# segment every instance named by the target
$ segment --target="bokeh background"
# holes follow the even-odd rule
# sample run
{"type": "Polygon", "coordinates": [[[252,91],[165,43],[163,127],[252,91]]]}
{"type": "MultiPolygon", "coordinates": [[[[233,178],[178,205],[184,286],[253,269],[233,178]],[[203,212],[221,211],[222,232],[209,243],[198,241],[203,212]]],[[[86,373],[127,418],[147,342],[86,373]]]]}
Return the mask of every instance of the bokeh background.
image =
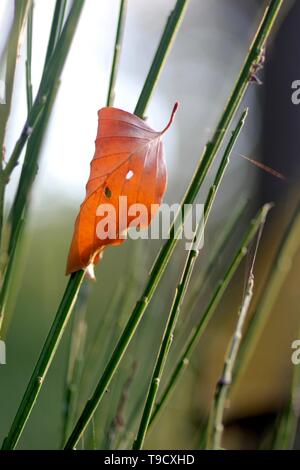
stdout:
{"type": "MultiPolygon", "coordinates": [[[[65,263],[75,217],[84,194],[97,126],[97,111],[105,104],[119,4],[117,0],[86,0],[74,41],[63,72],[60,86],[43,146],[40,166],[33,193],[30,214],[16,268],[6,327],[7,365],[0,365],[0,437],[4,437],[20,400],[66,284],[65,263]]],[[[276,207],[268,224],[260,251],[256,275],[257,293],[261,289],[278,242],[299,195],[299,108],[291,103],[291,82],[300,78],[298,28],[300,17],[300,3],[287,0],[268,44],[264,69],[259,73],[264,86],[252,84],[242,105],[249,105],[250,110],[245,129],[235,149],[205,234],[205,244],[193,279],[200,275],[221,230],[242,201],[247,201],[247,211],[241,220],[240,232],[229,243],[199,295],[192,311],[184,308],[169,361],[174,361],[190,328],[205,305],[254,209],[263,202],[276,201],[276,207]],[[239,153],[261,161],[281,172],[288,178],[285,182],[261,171],[241,158],[239,153]]],[[[179,203],[203,149],[222,111],[267,2],[252,0],[192,0],[147,111],[149,125],[159,130],[164,127],[175,100],[181,103],[174,124],[165,139],[169,181],[166,202],[179,203]]],[[[225,446],[229,448],[258,448],[268,441],[268,434],[288,397],[291,368],[291,342],[298,337],[299,311],[299,255],[293,265],[247,371],[235,385],[226,419],[225,446]]],[[[85,284],[81,300],[88,295],[88,310],[84,323],[89,361],[84,363],[84,373],[78,396],[77,410],[81,409],[93,388],[142,288],[159,246],[159,242],[143,240],[108,249],[96,272],[97,282],[85,284]]],[[[242,294],[245,266],[234,279],[174,395],[147,439],[147,448],[198,448],[228,341],[232,333],[242,294]]],[[[98,448],[125,446],[132,437],[138,423],[134,417],[136,410],[141,410],[159,342],[185,256],[184,248],[179,244],[162,283],[112,384],[96,415],[98,448]],[[131,377],[123,423],[116,427],[113,423],[127,379],[131,377]]],[[[174,0],[129,0],[124,41],[116,90],[115,106],[132,112],[136,103],[167,17],[174,4],[174,0]]],[[[69,328],[49,373],[44,387],[20,442],[20,449],[54,449],[61,443],[64,391],[70,332],[69,328]]],[[[42,69],[55,0],[35,0],[33,40],[33,86],[36,93],[42,69]]],[[[25,69],[25,43],[19,53],[12,109],[6,140],[6,154],[10,154],[26,116],[25,69]]],[[[10,28],[13,15],[13,1],[2,1],[0,7],[0,53],[10,28]]],[[[8,202],[13,195],[19,175],[17,168],[9,185],[8,202]]],[[[203,203],[204,192],[198,198],[203,203]]]]}

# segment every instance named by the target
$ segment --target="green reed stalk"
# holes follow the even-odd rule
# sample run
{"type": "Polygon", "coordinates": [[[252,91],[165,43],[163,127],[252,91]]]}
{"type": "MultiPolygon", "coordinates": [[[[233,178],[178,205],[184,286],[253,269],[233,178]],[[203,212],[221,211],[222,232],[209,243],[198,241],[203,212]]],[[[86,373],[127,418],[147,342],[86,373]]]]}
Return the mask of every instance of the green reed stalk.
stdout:
{"type": "Polygon", "coordinates": [[[165,28],[148,74],[134,111],[135,114],[143,118],[148,104],[158,80],[162,69],[165,63],[168,54],[174,41],[187,7],[188,5],[188,0],[177,0],[176,4],[173,10],[170,14],[165,28]]]}
{"type": "Polygon", "coordinates": [[[126,13],[128,1],[126,0],[121,0],[120,5],[118,21],[116,36],[115,41],[113,59],[110,77],[108,93],[106,105],[109,106],[113,106],[115,98],[115,87],[118,69],[119,68],[120,58],[122,46],[126,17],[126,13]]]}
{"type": "Polygon", "coordinates": [[[232,382],[243,333],[244,327],[248,314],[253,297],[254,289],[254,268],[265,220],[262,221],[257,238],[255,251],[253,257],[241,306],[238,313],[238,318],[233,336],[230,342],[228,350],[226,354],[222,373],[216,387],[213,402],[210,413],[209,418],[207,438],[207,443],[206,447],[216,450],[221,449],[222,439],[224,428],[223,424],[225,409],[232,382]]]}
{"type": "MultiPolygon", "coordinates": [[[[5,312],[6,303],[8,296],[13,264],[14,264],[16,250],[20,239],[24,220],[31,190],[38,168],[39,151],[46,128],[59,82],[59,79],[75,32],[82,8],[84,4],[84,0],[76,0],[72,5],[70,12],[59,38],[55,49],[52,53],[45,65],[38,93],[29,113],[21,135],[17,142],[10,158],[6,166],[3,170],[3,176],[7,182],[13,170],[18,163],[22,151],[29,137],[29,142],[24,160],[17,190],[8,219],[8,225],[9,239],[6,256],[7,260],[7,265],[5,266],[3,283],[0,294],[0,330],[2,325],[5,312]]],[[[52,29],[57,29],[57,24],[52,22],[52,29]]],[[[57,4],[61,1],[57,0],[57,4]]]]}
{"type": "Polygon", "coordinates": [[[244,373],[255,350],[264,328],[269,318],[281,288],[292,266],[292,262],[299,248],[300,238],[300,204],[299,202],[284,233],[271,267],[271,270],[259,300],[254,314],[251,319],[241,347],[241,351],[239,355],[236,371],[236,377],[240,376],[244,373]]]}
{"type": "Polygon", "coordinates": [[[13,23],[4,52],[4,56],[0,58],[4,60],[5,66],[5,90],[4,103],[1,103],[0,108],[0,147],[1,151],[0,166],[0,248],[2,241],[3,221],[4,215],[5,193],[5,188],[8,180],[3,170],[5,158],[5,148],[4,144],[7,125],[11,109],[12,98],[15,74],[18,53],[22,36],[22,32],[27,19],[29,10],[31,7],[31,0],[25,0],[21,2],[15,2],[14,11],[13,23]]]}
{"type": "Polygon", "coordinates": [[[84,271],[80,271],[71,275],[66,290],[65,294],[58,309],[57,314],[44,344],[39,358],[17,412],[8,435],[4,440],[2,447],[3,450],[13,449],[17,443],[34,405],[47,373],[61,338],[63,334],[70,316],[78,294],[78,291],[84,275],[84,271]]]}
{"type": "MultiPolygon", "coordinates": [[[[257,305],[256,310],[251,320],[244,338],[238,360],[236,374],[237,379],[245,372],[272,312],[273,307],[277,299],[283,285],[293,265],[293,261],[299,249],[300,239],[300,203],[298,203],[285,230],[272,264],[270,273],[257,305]]],[[[297,405],[299,397],[300,383],[300,379],[299,366],[294,366],[292,377],[290,398],[285,408],[282,413],[273,445],[274,449],[289,449],[292,447],[295,437],[299,415],[297,405]]]]}
{"type": "Polygon", "coordinates": [[[34,3],[32,2],[29,10],[27,24],[27,52],[26,65],[25,63],[26,69],[26,87],[27,105],[27,109],[29,115],[32,107],[33,101],[32,81],[31,72],[32,64],[31,66],[32,60],[32,43],[33,21],[33,15],[34,3]]]}

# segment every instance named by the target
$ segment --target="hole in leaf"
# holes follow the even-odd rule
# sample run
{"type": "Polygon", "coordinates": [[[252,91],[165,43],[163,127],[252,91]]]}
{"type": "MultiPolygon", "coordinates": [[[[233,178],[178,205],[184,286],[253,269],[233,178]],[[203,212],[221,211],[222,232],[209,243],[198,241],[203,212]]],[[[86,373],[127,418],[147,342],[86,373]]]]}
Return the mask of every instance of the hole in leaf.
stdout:
{"type": "Polygon", "coordinates": [[[112,193],[109,187],[105,187],[105,191],[104,189],[105,195],[108,199],[109,198],[112,196],[112,193]]]}
{"type": "Polygon", "coordinates": [[[126,180],[129,180],[133,177],[134,173],[132,170],[129,170],[126,175],[126,180]]]}

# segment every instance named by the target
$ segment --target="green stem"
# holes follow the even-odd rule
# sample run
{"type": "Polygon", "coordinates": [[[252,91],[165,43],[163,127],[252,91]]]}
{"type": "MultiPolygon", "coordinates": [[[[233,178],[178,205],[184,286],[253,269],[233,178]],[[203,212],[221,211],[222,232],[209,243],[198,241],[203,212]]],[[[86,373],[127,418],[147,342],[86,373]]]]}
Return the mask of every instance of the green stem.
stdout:
{"type": "MultiPolygon", "coordinates": [[[[169,352],[172,342],[174,333],[179,316],[181,308],[191,277],[193,270],[199,251],[193,243],[189,251],[181,279],[176,291],[172,306],[169,314],[167,323],[150,384],[141,420],[136,439],[132,449],[142,449],[145,438],[149,425],[151,416],[156,399],[161,379],[169,352]]],[[[203,237],[203,233],[215,198],[229,161],[229,156],[243,126],[245,121],[248,110],[245,110],[242,115],[236,127],[226,148],[213,184],[210,189],[204,207],[204,220],[199,222],[196,230],[195,243],[203,237]]]]}
{"type": "Polygon", "coordinates": [[[31,71],[32,53],[32,43],[33,21],[33,14],[34,2],[32,1],[29,11],[27,23],[27,47],[26,70],[26,85],[27,105],[28,115],[31,110],[33,102],[32,83],[31,71]]]}
{"type": "Polygon", "coordinates": [[[134,114],[135,114],[143,119],[148,104],[159,78],[162,69],[175,39],[176,34],[179,28],[187,7],[188,5],[188,0],[177,0],[174,9],[170,14],[165,28],[161,38],[149,71],[142,90],[135,108],[134,114]]]}
{"type": "Polygon", "coordinates": [[[56,0],[56,2],[53,17],[50,34],[45,58],[45,62],[44,69],[45,69],[54,51],[60,36],[63,26],[66,6],[67,0],[56,0]]]}
{"type": "Polygon", "coordinates": [[[203,285],[209,283],[211,275],[214,271],[221,258],[223,258],[224,254],[230,243],[234,229],[237,227],[240,220],[245,211],[247,203],[246,199],[237,204],[237,206],[232,216],[225,225],[224,229],[219,237],[211,248],[207,265],[204,270],[199,273],[192,287],[190,287],[189,292],[188,299],[186,299],[185,311],[189,313],[193,311],[199,297],[199,294],[203,285]]]}
{"type": "Polygon", "coordinates": [[[39,152],[58,86],[60,77],[76,28],[84,2],[84,0],[77,0],[73,4],[66,22],[55,49],[48,61],[40,84],[39,91],[30,111],[27,120],[20,137],[16,144],[10,159],[3,171],[4,178],[8,180],[14,168],[18,163],[19,158],[29,136],[30,138],[25,157],[17,190],[9,216],[9,233],[10,233],[7,256],[8,263],[4,275],[4,279],[0,294],[0,329],[3,320],[10,282],[10,278],[13,271],[12,266],[14,262],[16,250],[20,239],[25,214],[28,204],[29,195],[37,172],[38,166],[39,152]]]}
{"type": "MultiPolygon", "coordinates": [[[[4,272],[4,278],[0,293],[0,331],[2,330],[2,326],[5,315],[11,282],[15,264],[16,256],[23,231],[25,223],[28,206],[27,201],[26,204],[22,210],[18,211],[11,210],[8,217],[7,226],[9,234],[8,245],[6,248],[6,263],[3,268],[4,272]]],[[[53,104],[56,95],[57,89],[53,88],[40,119],[33,131],[27,146],[26,153],[22,170],[26,168],[26,172],[25,173],[28,179],[28,186],[32,180],[29,178],[34,177],[37,171],[37,160],[42,144],[43,137],[53,104]],[[30,166],[35,164],[34,170],[28,171],[30,166]]],[[[24,191],[23,198],[19,198],[22,205],[25,204],[26,194],[24,191]]]]}
{"type": "Polygon", "coordinates": [[[15,145],[7,164],[4,169],[3,172],[7,182],[8,181],[12,172],[19,162],[19,159],[28,139],[31,135],[42,115],[42,112],[46,102],[46,97],[44,97],[34,104],[32,107],[22,131],[20,136],[15,145]]]}
{"type": "MultiPolygon", "coordinates": [[[[29,10],[31,7],[31,0],[25,0],[22,2],[15,2],[14,9],[14,16],[12,26],[4,53],[6,57],[5,88],[5,103],[1,104],[0,109],[0,240],[1,256],[2,254],[2,236],[4,212],[5,194],[5,187],[8,181],[3,170],[4,157],[5,157],[4,143],[7,124],[11,109],[11,105],[18,52],[22,35],[23,26],[28,16],[29,10]]],[[[3,274],[1,265],[1,284],[3,274]]]]}
{"type": "Polygon", "coordinates": [[[25,24],[30,6],[32,0],[24,0],[20,2],[16,1],[14,3],[14,14],[12,27],[9,36],[7,44],[5,48],[6,61],[5,84],[5,104],[1,104],[0,109],[0,149],[2,153],[7,124],[11,109],[12,98],[18,53],[22,36],[22,32],[25,24]]]}
{"type": "Polygon", "coordinates": [[[289,271],[292,266],[292,262],[299,248],[300,240],[300,204],[299,202],[285,231],[277,251],[271,267],[270,275],[263,290],[254,314],[251,319],[242,344],[236,369],[236,378],[240,377],[245,371],[253,354],[257,347],[258,342],[271,313],[274,305],[289,271]]]}
{"type": "Polygon", "coordinates": [[[221,447],[222,438],[224,429],[223,420],[227,399],[232,382],[232,378],[242,336],[243,329],[253,296],[254,280],[252,273],[251,272],[246,293],[242,306],[240,310],[235,332],[231,341],[228,354],[226,355],[224,366],[221,377],[218,382],[216,389],[208,427],[209,428],[207,444],[207,448],[211,448],[218,451],[221,447]]]}
{"type": "Polygon", "coordinates": [[[84,277],[84,271],[79,271],[71,275],[63,297],[51,328],[47,337],[28,385],[8,435],[5,439],[2,446],[2,450],[14,449],[17,443],[34,405],[45,378],[70,316],[77,297],[80,286],[84,277]]]}
{"type": "Polygon", "coordinates": [[[254,270],[259,244],[260,246],[261,237],[265,222],[265,218],[261,224],[258,235],[255,249],[249,273],[245,291],[239,312],[235,330],[229,345],[228,353],[226,354],[222,374],[216,386],[213,403],[209,417],[208,431],[207,436],[207,449],[211,448],[215,450],[221,449],[222,439],[224,428],[223,422],[226,404],[232,383],[237,360],[240,348],[244,327],[253,297],[254,285],[254,270]]]}
{"type": "Polygon", "coordinates": [[[115,98],[115,87],[117,74],[119,66],[122,45],[124,30],[126,16],[127,4],[127,0],[121,0],[119,13],[117,30],[116,35],[115,42],[113,59],[110,77],[107,101],[106,106],[113,106],[115,98]]]}
{"type": "MultiPolygon", "coordinates": [[[[13,170],[18,163],[19,159],[27,141],[37,124],[42,114],[43,109],[52,90],[56,87],[64,65],[76,28],[85,0],[76,0],[72,6],[66,23],[57,42],[57,45],[51,56],[47,58],[43,72],[41,81],[38,92],[24,126],[20,137],[17,142],[10,158],[3,172],[8,180],[13,170]]],[[[53,29],[57,30],[57,24],[53,21],[50,35],[53,29]]],[[[57,3],[64,3],[64,0],[57,0],[57,3]]],[[[22,184],[22,174],[19,185],[22,184]]],[[[48,45],[48,51],[50,46],[48,45]]]]}
{"type": "MultiPolygon", "coordinates": [[[[72,432],[64,448],[74,448],[93,415],[118,367],[121,360],[156,289],[177,242],[178,236],[182,228],[183,219],[179,224],[184,204],[193,204],[206,175],[223,140],[226,131],[234,115],[247,88],[253,67],[260,59],[263,47],[282,4],[282,0],[272,0],[266,11],[255,37],[230,98],[211,141],[207,145],[199,165],[185,195],[181,207],[170,230],[170,237],[162,248],[155,263],[142,296],[137,303],[105,369],[91,398],[87,403],[72,432]]],[[[143,116],[146,105],[142,93],[136,111],[138,115],[143,116]]],[[[144,88],[149,94],[153,88],[152,86],[144,88]]]]}
{"type": "Polygon", "coordinates": [[[193,329],[190,336],[176,365],[161,397],[155,408],[150,421],[150,425],[152,425],[166,403],[174,389],[183,371],[187,368],[191,356],[195,348],[207,327],[222,297],[238,268],[241,262],[247,253],[249,244],[251,243],[265,218],[271,206],[267,204],[259,211],[257,215],[252,221],[250,226],[232,260],[223,278],[219,283],[212,296],[209,303],[197,325],[193,329]]]}
{"type": "Polygon", "coordinates": [[[86,279],[81,287],[78,297],[77,304],[74,310],[73,321],[69,349],[67,365],[66,380],[64,397],[63,420],[62,445],[66,439],[74,418],[76,405],[76,401],[78,394],[79,386],[83,368],[85,351],[85,347],[87,331],[87,326],[86,319],[88,303],[87,302],[88,295],[90,291],[90,285],[86,279]]]}

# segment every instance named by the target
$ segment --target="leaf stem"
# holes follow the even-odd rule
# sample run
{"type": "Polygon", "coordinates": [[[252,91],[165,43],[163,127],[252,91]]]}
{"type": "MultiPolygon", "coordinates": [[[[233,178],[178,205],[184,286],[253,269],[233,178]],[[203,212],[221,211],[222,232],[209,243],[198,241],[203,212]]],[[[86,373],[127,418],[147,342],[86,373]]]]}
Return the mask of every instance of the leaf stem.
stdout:
{"type": "Polygon", "coordinates": [[[114,49],[113,59],[110,77],[108,93],[106,106],[113,106],[115,98],[115,89],[116,79],[118,71],[119,65],[122,46],[124,31],[126,16],[127,5],[128,1],[126,0],[121,0],[120,3],[118,22],[116,35],[114,49]]]}
{"type": "MultiPolygon", "coordinates": [[[[271,30],[272,26],[282,4],[282,0],[272,0],[264,15],[239,76],[236,84],[211,141],[207,145],[201,160],[182,202],[181,207],[170,230],[170,237],[160,251],[152,270],[143,294],[137,303],[104,371],[92,396],[84,408],[65,446],[66,449],[74,448],[88,424],[103,396],[110,382],[116,371],[123,356],[154,293],[176,245],[178,236],[183,226],[179,222],[184,204],[192,204],[196,197],[218,150],[223,140],[226,131],[234,115],[247,88],[253,65],[260,59],[262,49],[271,30]]],[[[145,99],[140,99],[135,111],[138,115],[142,116],[145,109],[145,99]]],[[[146,87],[148,99],[151,94],[152,88],[146,87]]],[[[145,91],[140,96],[145,97],[145,91]]]]}
{"type": "Polygon", "coordinates": [[[229,161],[229,156],[243,126],[248,110],[246,109],[242,114],[226,148],[214,181],[209,191],[204,207],[204,218],[198,222],[194,242],[190,247],[180,282],[177,287],[163,336],[161,346],[157,358],[149,388],[141,420],[136,439],[132,449],[142,449],[145,438],[149,425],[151,416],[156,399],[161,379],[169,352],[173,340],[173,336],[181,309],[181,308],[191,277],[196,260],[199,254],[198,245],[203,236],[203,233],[215,198],[229,161]]]}

